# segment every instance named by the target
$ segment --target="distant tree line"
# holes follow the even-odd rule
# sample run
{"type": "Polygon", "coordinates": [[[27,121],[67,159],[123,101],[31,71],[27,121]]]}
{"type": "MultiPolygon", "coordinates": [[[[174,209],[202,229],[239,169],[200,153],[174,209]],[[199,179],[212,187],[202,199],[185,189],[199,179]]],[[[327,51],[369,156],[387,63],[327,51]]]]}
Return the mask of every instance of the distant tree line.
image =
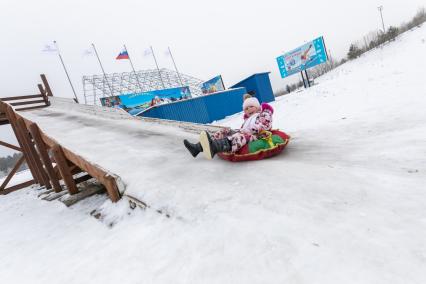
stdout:
{"type": "Polygon", "coordinates": [[[352,43],[349,48],[347,55],[347,59],[350,60],[354,59],[358,57],[362,54],[383,44],[387,42],[392,41],[399,35],[413,28],[422,24],[426,21],[426,12],[424,8],[421,8],[411,20],[407,23],[403,23],[398,27],[390,26],[387,31],[372,32],[365,36],[362,43],[352,43]]]}
{"type": "MultiPolygon", "coordinates": [[[[426,22],[426,13],[425,8],[420,8],[414,17],[409,22],[401,24],[399,27],[390,26],[387,31],[375,32],[371,32],[364,37],[362,43],[357,42],[350,45],[347,57],[340,60],[336,60],[328,53],[328,62],[307,70],[309,77],[313,79],[319,77],[352,59],[359,57],[362,54],[387,42],[394,40],[399,35],[409,30],[426,22]]],[[[279,96],[290,93],[303,86],[303,81],[300,80],[298,83],[291,84],[287,84],[285,88],[277,90],[274,95],[279,96]]]]}
{"type": "MultiPolygon", "coordinates": [[[[6,175],[15,165],[22,155],[22,153],[15,153],[11,156],[12,155],[9,155],[5,157],[0,157],[0,177],[6,175]]],[[[23,163],[20,167],[18,171],[20,171],[26,169],[27,169],[27,167],[26,163],[23,163]]]]}
{"type": "Polygon", "coordinates": [[[296,83],[291,84],[287,84],[285,88],[277,90],[274,94],[276,97],[284,95],[294,91],[295,90],[303,86],[304,86],[303,82],[304,81],[300,80],[296,83]]]}

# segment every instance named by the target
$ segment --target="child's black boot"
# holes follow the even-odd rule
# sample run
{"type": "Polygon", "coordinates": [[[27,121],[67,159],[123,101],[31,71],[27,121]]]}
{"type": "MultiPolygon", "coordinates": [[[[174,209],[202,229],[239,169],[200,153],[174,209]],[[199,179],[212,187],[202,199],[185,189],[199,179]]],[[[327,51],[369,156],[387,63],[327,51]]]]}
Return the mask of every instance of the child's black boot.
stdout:
{"type": "Polygon", "coordinates": [[[194,158],[201,152],[203,152],[203,149],[200,143],[196,143],[196,144],[191,143],[187,140],[185,138],[184,143],[185,146],[194,158]]]}
{"type": "Polygon", "coordinates": [[[208,133],[209,132],[203,131],[202,131],[200,135],[200,142],[202,147],[204,151],[202,152],[204,153],[206,158],[208,159],[212,159],[215,155],[217,153],[223,152],[227,152],[231,151],[231,146],[230,142],[227,138],[219,139],[212,139],[208,133]]]}

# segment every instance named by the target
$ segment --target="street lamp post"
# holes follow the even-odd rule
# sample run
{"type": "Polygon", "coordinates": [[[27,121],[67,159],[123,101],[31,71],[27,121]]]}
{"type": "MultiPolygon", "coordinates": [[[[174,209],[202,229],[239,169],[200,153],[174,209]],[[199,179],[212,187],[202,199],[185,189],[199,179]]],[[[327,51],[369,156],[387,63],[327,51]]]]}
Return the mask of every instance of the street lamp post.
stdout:
{"type": "Polygon", "coordinates": [[[382,22],[383,32],[384,33],[386,32],[384,22],[382,13],[383,7],[382,5],[378,7],[378,11],[379,10],[382,22]]]}

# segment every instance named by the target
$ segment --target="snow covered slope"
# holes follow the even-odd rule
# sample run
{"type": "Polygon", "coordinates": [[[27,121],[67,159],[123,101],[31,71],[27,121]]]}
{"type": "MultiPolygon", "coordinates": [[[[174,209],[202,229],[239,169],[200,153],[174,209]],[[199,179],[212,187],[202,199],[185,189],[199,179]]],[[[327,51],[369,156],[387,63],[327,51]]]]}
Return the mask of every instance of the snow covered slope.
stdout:
{"type": "MultiPolygon", "coordinates": [[[[293,139],[283,154],[271,159],[257,162],[236,164],[220,160],[206,161],[202,157],[194,159],[186,152],[181,141],[184,137],[196,140],[196,136],[174,128],[131,120],[115,120],[58,108],[45,109],[28,113],[28,117],[38,122],[42,129],[68,147],[121,176],[127,187],[126,192],[171,215],[170,219],[152,210],[130,212],[125,201],[113,205],[107,201],[101,206],[108,218],[103,224],[88,216],[82,204],[68,210],[59,204],[36,200],[36,192],[29,190],[15,192],[0,199],[0,275],[9,283],[79,283],[90,280],[95,283],[296,283],[424,283],[426,279],[426,117],[426,82],[420,77],[426,65],[426,25],[400,37],[396,41],[344,65],[323,77],[317,85],[306,91],[281,97],[275,103],[274,125],[292,135],[293,139]],[[109,222],[117,222],[111,229],[104,225],[109,222]],[[72,130],[61,133],[64,126],[72,130]]],[[[238,128],[241,122],[241,114],[217,123],[238,128]]],[[[100,202],[94,197],[84,202],[100,202]]]]}

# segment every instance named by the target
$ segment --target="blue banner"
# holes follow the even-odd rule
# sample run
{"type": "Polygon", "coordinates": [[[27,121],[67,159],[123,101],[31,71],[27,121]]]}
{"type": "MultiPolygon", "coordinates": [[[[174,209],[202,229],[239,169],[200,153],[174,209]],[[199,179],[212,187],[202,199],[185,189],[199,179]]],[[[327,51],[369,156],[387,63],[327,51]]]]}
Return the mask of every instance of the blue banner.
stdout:
{"type": "Polygon", "coordinates": [[[102,106],[122,108],[130,112],[136,112],[131,110],[136,108],[142,110],[158,104],[160,104],[191,98],[190,88],[186,86],[187,87],[182,87],[167,89],[150,91],[141,93],[131,94],[126,94],[117,96],[101,98],[101,102],[102,106]]]}
{"type": "Polygon", "coordinates": [[[221,74],[203,83],[202,84],[201,89],[203,94],[208,94],[226,90],[225,89],[221,74]]]}
{"type": "Polygon", "coordinates": [[[304,70],[326,62],[328,60],[324,42],[323,37],[320,37],[299,47],[276,58],[282,79],[286,77],[304,70]]]}

